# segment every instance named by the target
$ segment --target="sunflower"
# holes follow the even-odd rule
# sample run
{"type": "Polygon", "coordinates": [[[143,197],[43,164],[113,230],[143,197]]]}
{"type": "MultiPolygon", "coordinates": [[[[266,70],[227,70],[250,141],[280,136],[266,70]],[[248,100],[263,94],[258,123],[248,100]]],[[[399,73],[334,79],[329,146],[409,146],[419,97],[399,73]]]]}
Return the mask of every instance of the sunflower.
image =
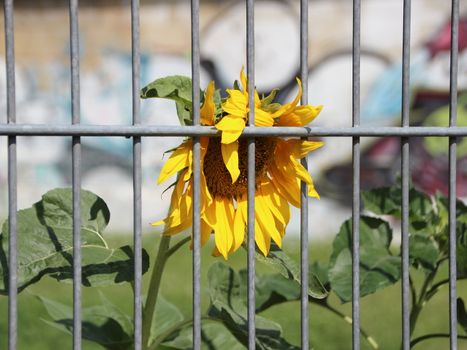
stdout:
{"type": "MultiPolygon", "coordinates": [[[[241,88],[237,83],[234,88],[226,90],[228,96],[222,103],[222,112],[217,114],[214,99],[215,88],[214,81],[210,83],[204,93],[204,102],[200,112],[201,125],[214,126],[221,131],[221,137],[201,137],[201,185],[201,242],[203,246],[214,232],[215,244],[214,255],[221,255],[227,259],[229,253],[236,251],[244,242],[247,220],[247,139],[239,138],[247,123],[249,109],[247,83],[243,68],[240,74],[241,88]]],[[[277,137],[262,137],[256,139],[255,164],[255,239],[258,249],[266,256],[270,250],[271,238],[280,248],[290,216],[290,204],[296,207],[300,207],[300,181],[304,181],[308,186],[308,196],[319,198],[310,175],[300,162],[308,153],[322,146],[322,142],[309,141],[293,138],[284,139],[277,137]]],[[[172,195],[169,215],[166,219],[153,223],[153,225],[165,225],[164,235],[176,235],[192,226],[192,189],[193,185],[192,140],[188,139],[175,149],[163,167],[158,180],[158,185],[178,173],[172,195]]],[[[297,79],[299,90],[297,96],[292,102],[282,105],[273,102],[277,90],[261,99],[255,90],[255,125],[264,127],[285,126],[305,126],[317,116],[322,108],[308,105],[298,106],[302,94],[301,81],[297,79]]]]}

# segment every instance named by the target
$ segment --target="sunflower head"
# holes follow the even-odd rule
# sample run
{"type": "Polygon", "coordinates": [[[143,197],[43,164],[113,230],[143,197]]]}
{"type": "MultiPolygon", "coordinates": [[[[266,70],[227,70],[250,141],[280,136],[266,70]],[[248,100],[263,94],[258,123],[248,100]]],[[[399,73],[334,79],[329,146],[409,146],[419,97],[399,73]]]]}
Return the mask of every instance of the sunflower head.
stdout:
{"type": "MultiPolygon", "coordinates": [[[[270,127],[281,126],[305,126],[321,112],[322,106],[299,105],[302,92],[300,79],[297,79],[299,92],[293,101],[282,105],[274,101],[278,90],[273,90],[270,95],[260,98],[255,90],[255,105],[249,107],[247,81],[243,68],[240,74],[240,84],[236,83],[233,88],[225,90],[227,97],[221,101],[215,101],[215,89],[214,82],[210,83],[204,93],[204,101],[200,112],[202,125],[213,126],[221,132],[220,137],[201,137],[201,241],[203,245],[213,233],[216,241],[214,255],[221,255],[227,259],[229,253],[236,251],[244,242],[247,218],[247,140],[240,137],[248,121],[249,108],[254,108],[256,126],[270,127]]],[[[300,162],[310,152],[322,146],[322,142],[291,138],[285,139],[277,137],[263,137],[255,139],[255,240],[258,248],[265,256],[269,252],[271,240],[281,247],[286,228],[290,218],[290,205],[300,207],[300,182],[306,182],[309,196],[319,198],[310,175],[300,162]]],[[[172,195],[170,211],[167,218],[153,225],[165,225],[164,233],[170,235],[179,233],[189,228],[192,223],[192,142],[188,139],[175,149],[161,171],[158,182],[162,183],[173,175],[178,174],[172,195]]]]}

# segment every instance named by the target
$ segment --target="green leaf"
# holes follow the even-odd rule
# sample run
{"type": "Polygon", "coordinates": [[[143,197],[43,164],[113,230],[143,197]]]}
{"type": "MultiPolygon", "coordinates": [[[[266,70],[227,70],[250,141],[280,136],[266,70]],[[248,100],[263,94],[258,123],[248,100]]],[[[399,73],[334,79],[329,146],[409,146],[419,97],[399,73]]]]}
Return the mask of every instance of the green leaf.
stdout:
{"type": "MultiPolygon", "coordinates": [[[[82,309],[82,335],[83,339],[97,343],[107,349],[116,350],[126,350],[130,349],[133,342],[132,335],[132,319],[122,312],[101,294],[100,297],[101,304],[82,309]]],[[[37,296],[53,321],[43,320],[48,324],[60,330],[71,334],[73,331],[73,321],[72,308],[68,306],[41,296],[37,296]]]]}
{"type": "Polygon", "coordinates": [[[461,298],[458,298],[457,301],[457,319],[459,324],[464,330],[467,334],[467,311],[464,302],[461,298]]]}
{"type": "MultiPolygon", "coordinates": [[[[246,348],[239,343],[225,327],[219,323],[205,323],[203,321],[201,333],[202,347],[203,349],[216,350],[230,349],[231,350],[243,350],[246,348]]],[[[193,349],[192,336],[192,327],[186,327],[179,332],[175,334],[168,340],[164,342],[160,348],[161,350],[168,349],[172,349],[189,350],[193,349]]]]}
{"type": "MultiPolygon", "coordinates": [[[[391,187],[384,187],[362,192],[362,198],[365,209],[377,215],[392,215],[397,217],[401,217],[401,205],[402,203],[401,190],[400,186],[393,186],[391,187]]],[[[412,227],[417,231],[422,228],[416,227],[426,222],[426,218],[433,213],[433,205],[429,196],[411,187],[409,190],[409,214],[412,227]]]]}
{"type": "MultiPolygon", "coordinates": [[[[208,312],[209,316],[222,322],[229,331],[245,346],[248,344],[248,334],[247,313],[245,288],[241,286],[241,281],[240,276],[232,269],[223,263],[219,262],[212,265],[208,272],[209,287],[211,300],[211,304],[208,312]]],[[[288,343],[282,336],[282,330],[279,324],[257,315],[256,320],[256,337],[255,339],[256,347],[261,350],[272,349],[294,350],[299,348],[288,343]]]]}
{"type": "Polygon", "coordinates": [[[269,95],[265,97],[264,98],[264,94],[263,97],[261,100],[261,108],[263,108],[263,109],[269,105],[272,104],[276,96],[279,91],[279,89],[273,89],[269,95]]]}
{"type": "MultiPolygon", "coordinates": [[[[72,278],[72,253],[73,249],[72,218],[72,194],[71,189],[55,189],[44,194],[41,201],[37,202],[30,208],[18,211],[17,217],[18,287],[20,291],[29,285],[38,282],[43,276],[48,275],[60,280],[72,278]]],[[[119,283],[133,280],[133,254],[129,246],[116,249],[109,248],[102,235],[105,228],[109,221],[110,213],[104,201],[93,193],[82,190],[81,195],[81,237],[83,285],[87,286],[119,283]]],[[[0,237],[0,294],[6,294],[8,289],[8,267],[6,258],[8,247],[8,220],[3,225],[0,237]]],[[[143,251],[143,272],[147,271],[149,264],[149,259],[147,253],[143,251]]]]}
{"type": "MultiPolygon", "coordinates": [[[[281,274],[270,274],[266,275],[261,275],[256,278],[256,311],[259,312],[263,311],[272,306],[285,302],[299,300],[301,295],[300,285],[294,280],[285,279],[281,274]]],[[[242,271],[243,273],[242,277],[245,276],[244,280],[246,285],[246,271],[242,271]]]]}
{"type": "MultiPolygon", "coordinates": [[[[192,79],[184,76],[170,76],[158,79],[145,86],[141,91],[140,97],[144,99],[151,98],[163,98],[172,100],[176,102],[177,112],[181,125],[192,125],[192,79]]],[[[203,96],[202,91],[200,91],[200,96],[203,96]]]]}
{"type": "MultiPolygon", "coordinates": [[[[256,251],[256,259],[261,262],[270,266],[287,279],[296,281],[299,284],[301,284],[300,271],[298,264],[276,245],[272,244],[271,245],[270,251],[267,257],[256,251]]],[[[314,298],[323,299],[329,294],[316,275],[310,270],[309,279],[308,295],[314,298]]]]}
{"type": "MultiPolygon", "coordinates": [[[[360,289],[361,297],[370,294],[380,289],[396,283],[400,277],[400,258],[391,254],[389,248],[392,238],[392,231],[388,223],[380,219],[372,217],[362,216],[360,220],[360,289]]],[[[338,295],[343,302],[347,302],[351,300],[352,294],[352,259],[351,255],[352,243],[352,220],[349,219],[343,223],[340,230],[333,243],[333,251],[330,259],[329,270],[329,278],[332,290],[338,295]]]]}
{"type": "Polygon", "coordinates": [[[163,334],[176,325],[183,321],[184,319],[183,315],[180,311],[176,306],[169,302],[161,296],[159,296],[157,302],[155,311],[153,315],[153,320],[151,326],[149,343],[151,344],[157,337],[163,334]]]}
{"type": "Polygon", "coordinates": [[[411,234],[409,238],[409,253],[412,265],[416,267],[421,267],[431,271],[435,269],[437,261],[440,255],[440,253],[436,241],[430,236],[422,234],[411,234]]]}

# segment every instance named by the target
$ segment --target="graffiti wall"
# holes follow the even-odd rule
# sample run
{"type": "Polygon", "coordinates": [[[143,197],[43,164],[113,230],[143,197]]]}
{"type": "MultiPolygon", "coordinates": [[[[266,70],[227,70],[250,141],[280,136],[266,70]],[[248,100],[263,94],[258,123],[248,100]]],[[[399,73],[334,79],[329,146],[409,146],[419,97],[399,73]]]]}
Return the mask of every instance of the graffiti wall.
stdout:
{"type": "MultiPolygon", "coordinates": [[[[51,1],[34,2],[22,1],[15,13],[16,82],[17,88],[17,119],[19,123],[42,123],[69,124],[71,119],[68,22],[67,6],[51,1]]],[[[98,6],[85,2],[80,11],[81,91],[81,123],[110,125],[131,123],[131,54],[129,5],[120,1],[107,1],[98,6]]],[[[309,101],[313,104],[324,104],[324,109],[314,125],[327,126],[351,126],[351,2],[336,1],[310,1],[310,58],[309,101]]],[[[376,125],[398,125],[400,119],[401,79],[402,1],[364,0],[362,6],[362,123],[376,125]]],[[[447,29],[450,9],[443,0],[414,0],[412,12],[412,77],[413,111],[410,122],[422,125],[445,123],[449,76],[449,33],[447,29]]],[[[296,93],[295,79],[299,68],[299,16],[298,1],[258,1],[256,7],[256,84],[261,93],[280,87],[280,101],[291,100],[296,93]]],[[[188,1],[143,2],[141,6],[141,80],[142,86],[159,77],[175,74],[190,76],[190,10],[188,1]]],[[[132,143],[128,138],[83,138],[83,187],[99,194],[108,202],[114,218],[110,230],[125,232],[132,228],[131,200],[132,196],[132,143]]],[[[202,87],[213,79],[219,87],[229,87],[245,63],[245,16],[243,3],[236,1],[201,2],[201,25],[202,87]]],[[[351,151],[349,138],[326,139],[326,146],[310,158],[310,168],[323,199],[310,204],[313,238],[335,231],[335,225],[350,214],[346,203],[351,200],[349,171],[351,151]],[[330,223],[312,224],[331,212],[334,218],[330,223]]],[[[71,139],[66,137],[19,137],[18,142],[18,185],[19,207],[26,207],[39,199],[41,194],[54,187],[69,186],[71,181],[71,139]]],[[[143,227],[151,233],[149,222],[163,218],[171,192],[163,194],[164,188],[155,185],[163,160],[163,153],[180,142],[175,138],[144,138],[143,143],[143,227]]],[[[393,182],[398,172],[398,139],[364,139],[365,151],[363,156],[362,185],[369,187],[393,182]]],[[[414,181],[428,191],[443,190],[443,172],[447,173],[443,141],[418,140],[413,149],[420,161],[413,164],[414,181]],[[430,163],[431,173],[423,170],[430,163]]],[[[141,102],[143,123],[150,125],[177,125],[175,106],[167,101],[146,100],[141,102]]],[[[7,216],[7,172],[6,137],[0,139],[0,219],[7,216]]],[[[467,19],[464,15],[461,20],[459,82],[460,91],[467,91],[467,19]]],[[[5,72],[0,70],[0,122],[6,122],[5,72]]],[[[467,187],[463,181],[465,168],[460,167],[460,195],[467,195],[467,187]]],[[[4,45],[0,49],[0,66],[4,65],[4,45]]],[[[296,231],[299,224],[295,220],[290,231],[296,231]]],[[[467,119],[464,111],[458,117],[467,119]]],[[[463,14],[467,14],[464,2],[463,14]]]]}

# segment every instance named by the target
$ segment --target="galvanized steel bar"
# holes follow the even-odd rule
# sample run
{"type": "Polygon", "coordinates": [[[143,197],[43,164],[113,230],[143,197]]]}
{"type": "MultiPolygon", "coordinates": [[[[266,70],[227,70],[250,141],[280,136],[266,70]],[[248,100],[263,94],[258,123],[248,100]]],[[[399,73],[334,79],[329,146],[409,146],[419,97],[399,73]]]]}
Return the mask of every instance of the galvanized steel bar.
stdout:
{"type": "MultiPolygon", "coordinates": [[[[81,200],[80,196],[81,184],[81,143],[80,136],[73,136],[72,141],[72,182],[73,204],[73,350],[81,350],[81,269],[81,215],[80,204],[81,200]]],[[[78,0],[70,0],[69,6],[70,26],[70,54],[71,76],[71,102],[72,124],[80,124],[80,98],[79,65],[79,40],[78,17],[78,0]]]]}
{"type": "MultiPolygon", "coordinates": [[[[17,346],[17,318],[18,314],[17,307],[17,208],[17,159],[16,138],[15,134],[8,137],[8,262],[9,266],[8,275],[8,350],[15,350],[17,346]]],[[[13,0],[5,0],[4,5],[5,50],[6,52],[6,76],[7,124],[16,124],[16,118],[15,60],[14,47],[14,27],[13,0]]]]}
{"type": "MultiPolygon", "coordinates": [[[[457,249],[456,226],[456,161],[457,141],[455,137],[450,137],[449,142],[449,310],[450,350],[457,350],[457,285],[456,281],[457,277],[456,254],[457,249]]],[[[454,128],[457,124],[457,97],[458,53],[458,44],[459,36],[458,32],[459,20],[459,0],[452,0],[451,25],[451,44],[450,67],[450,88],[449,119],[449,126],[454,128]]]]}
{"type": "MultiPolygon", "coordinates": [[[[201,246],[200,219],[201,208],[200,207],[201,200],[200,195],[200,174],[201,170],[200,153],[200,140],[198,136],[193,139],[193,238],[192,270],[193,286],[193,298],[192,302],[193,314],[193,349],[197,350],[201,349],[201,294],[200,290],[201,260],[201,256],[200,252],[201,246]]],[[[192,79],[193,125],[200,125],[200,55],[199,32],[199,0],[191,0],[191,27],[192,79]]]]}
{"type": "MultiPolygon", "coordinates": [[[[309,232],[308,217],[308,191],[307,184],[302,181],[301,186],[300,231],[300,260],[301,282],[301,349],[309,349],[309,318],[308,295],[308,287],[309,283],[308,278],[308,236],[309,232]]],[[[302,91],[301,104],[305,106],[308,102],[308,0],[301,0],[300,5],[300,76],[302,84],[302,91]]],[[[308,170],[307,158],[305,156],[300,163],[308,170]]]]}
{"type": "MultiPolygon", "coordinates": [[[[248,252],[247,263],[248,285],[247,297],[248,301],[248,350],[255,350],[255,254],[255,139],[252,137],[248,139],[248,187],[247,191],[248,201],[247,206],[248,216],[247,229],[248,235],[247,240],[248,252]]],[[[246,39],[248,91],[248,99],[250,108],[248,114],[248,126],[254,128],[255,122],[254,94],[255,80],[254,62],[255,58],[254,23],[254,0],[246,0],[246,29],[247,35],[246,39]]]]}
{"type": "MultiPolygon", "coordinates": [[[[360,350],[360,254],[359,250],[360,244],[360,236],[359,232],[360,228],[360,137],[354,136],[352,140],[353,185],[352,212],[352,350],[360,350]]],[[[352,54],[352,127],[358,127],[360,123],[360,17],[361,13],[360,0],[353,0],[353,29],[352,54]]]]}
{"type": "MultiPolygon", "coordinates": [[[[133,235],[134,257],[134,278],[133,289],[134,293],[133,308],[134,338],[134,350],[142,350],[142,245],[142,202],[141,191],[142,185],[141,140],[141,136],[133,136],[133,235]]],[[[140,38],[139,15],[140,4],[138,0],[131,0],[131,29],[132,63],[132,117],[133,125],[141,125],[140,104],[140,38]]]]}
{"type": "MultiPolygon", "coordinates": [[[[215,128],[203,126],[175,126],[135,125],[74,125],[0,124],[0,136],[87,136],[91,137],[106,136],[112,136],[131,137],[135,136],[148,137],[154,136],[169,137],[220,136],[220,132],[215,128]]],[[[263,136],[296,137],[328,136],[335,137],[372,137],[376,136],[413,137],[445,137],[450,136],[467,137],[467,127],[419,127],[413,126],[409,128],[405,127],[367,127],[363,126],[349,127],[247,127],[244,130],[241,137],[259,137],[263,136]]]]}
{"type": "MultiPolygon", "coordinates": [[[[402,201],[401,240],[402,286],[401,294],[402,304],[402,350],[410,350],[410,300],[409,267],[409,178],[410,174],[409,161],[409,137],[402,137],[401,143],[402,201]]],[[[403,62],[402,79],[402,127],[409,127],[410,121],[410,47],[411,0],[404,0],[403,11],[403,51],[402,58],[403,62]]]]}

